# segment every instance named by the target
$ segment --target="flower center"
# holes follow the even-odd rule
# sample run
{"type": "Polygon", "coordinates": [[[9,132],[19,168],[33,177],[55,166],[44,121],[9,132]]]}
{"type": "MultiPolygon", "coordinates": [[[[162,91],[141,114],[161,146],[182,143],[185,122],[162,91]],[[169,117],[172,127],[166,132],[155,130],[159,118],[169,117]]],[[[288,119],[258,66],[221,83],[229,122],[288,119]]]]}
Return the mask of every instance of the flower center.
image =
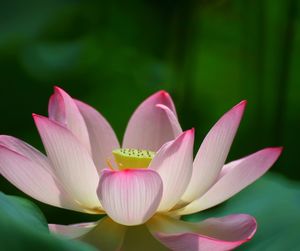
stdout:
{"type": "Polygon", "coordinates": [[[116,162],[120,170],[122,170],[128,168],[147,168],[149,165],[155,154],[155,152],[146,150],[135,149],[125,148],[119,148],[121,149],[116,149],[112,152],[114,156],[116,162]]]}

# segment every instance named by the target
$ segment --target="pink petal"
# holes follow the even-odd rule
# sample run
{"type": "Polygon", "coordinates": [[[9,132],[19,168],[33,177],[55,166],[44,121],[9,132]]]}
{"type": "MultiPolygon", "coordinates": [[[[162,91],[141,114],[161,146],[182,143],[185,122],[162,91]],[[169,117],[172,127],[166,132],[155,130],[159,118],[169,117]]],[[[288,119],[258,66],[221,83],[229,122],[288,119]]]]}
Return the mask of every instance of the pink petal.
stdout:
{"type": "Polygon", "coordinates": [[[255,219],[248,215],[240,214],[238,215],[232,215],[220,218],[211,218],[198,223],[185,222],[168,217],[158,216],[153,217],[147,224],[154,237],[158,239],[163,244],[170,249],[176,251],[185,251],[189,250],[198,251],[220,251],[231,250],[239,246],[253,237],[257,227],[255,219]]]}
{"type": "Polygon", "coordinates": [[[53,233],[57,234],[62,235],[71,239],[73,239],[78,238],[84,235],[93,229],[97,224],[96,222],[93,222],[89,223],[83,223],[67,225],[49,224],[48,223],[49,230],[53,233]]]}
{"type": "Polygon", "coordinates": [[[187,186],[190,180],[192,174],[193,162],[193,153],[194,133],[194,129],[192,129],[183,133],[173,141],[167,143],[159,150],[150,164],[149,169],[152,169],[158,172],[162,179],[163,183],[163,195],[158,211],[168,211],[179,201],[187,186]]]}
{"type": "Polygon", "coordinates": [[[126,230],[126,227],[118,224],[114,222],[108,217],[103,217],[100,221],[91,223],[86,223],[71,225],[56,225],[50,224],[49,227],[50,231],[59,234],[67,236],[68,238],[80,240],[90,244],[94,246],[99,250],[112,251],[120,250],[121,245],[122,245],[126,230]]]}
{"type": "MultiPolygon", "coordinates": [[[[49,164],[44,157],[38,157],[38,160],[30,157],[37,155],[33,150],[29,150],[29,157],[22,155],[22,151],[26,151],[27,145],[21,143],[21,144],[13,148],[17,148],[22,150],[17,152],[8,148],[0,143],[0,172],[6,179],[25,193],[34,198],[44,203],[59,207],[65,208],[77,211],[83,211],[83,209],[68,196],[60,184],[55,179],[49,171],[49,164]]],[[[11,138],[7,138],[8,139],[17,142],[11,138]]],[[[1,136],[1,141],[3,140],[3,136],[1,136]]]]}
{"type": "Polygon", "coordinates": [[[147,221],[155,212],[160,202],[162,195],[162,181],[159,175],[155,171],[147,169],[128,169],[121,171],[113,171],[108,169],[104,169],[100,178],[98,190],[98,196],[106,212],[114,221],[124,225],[138,225],[147,221]]]}
{"type": "Polygon", "coordinates": [[[67,126],[66,116],[65,105],[62,95],[59,94],[58,88],[56,89],[55,87],[54,91],[56,91],[50,97],[48,105],[48,114],[50,119],[55,121],[65,126],[67,126]]]}
{"type": "Polygon", "coordinates": [[[174,135],[180,135],[182,133],[182,129],[179,122],[177,117],[175,113],[168,107],[166,105],[160,104],[158,104],[155,106],[163,110],[166,114],[169,120],[174,135]]]}
{"type": "Polygon", "coordinates": [[[187,206],[177,211],[176,214],[189,214],[197,212],[214,206],[226,200],[231,197],[256,180],[260,177],[273,165],[280,155],[282,150],[281,148],[266,148],[240,160],[236,166],[218,180],[203,196],[187,205],[187,206]]]}
{"type": "Polygon", "coordinates": [[[176,113],[174,105],[172,100],[168,93],[164,91],[159,91],[151,96],[142,103],[136,110],[131,117],[126,130],[123,141],[123,148],[135,148],[156,151],[165,143],[169,141],[174,139],[178,135],[174,134],[174,128],[173,123],[170,119],[168,113],[165,112],[165,110],[155,106],[159,104],[166,106],[173,112],[176,118],[176,113]]]}
{"type": "Polygon", "coordinates": [[[242,101],[225,114],[221,118],[213,127],[207,135],[201,145],[194,161],[193,174],[189,185],[181,200],[188,203],[189,202],[199,197],[207,191],[216,180],[223,165],[226,159],[243,114],[246,105],[246,101],[242,101]]]}
{"type": "Polygon", "coordinates": [[[54,121],[58,122],[63,125],[67,127],[78,139],[90,152],[90,144],[88,132],[85,122],[75,102],[65,91],[58,87],[54,87],[55,92],[50,98],[48,108],[49,118],[54,121]]]}
{"type": "Polygon", "coordinates": [[[120,147],[118,140],[113,130],[109,124],[102,115],[95,110],[95,109],[84,103],[79,101],[75,101],[85,121],[88,131],[91,145],[92,149],[92,153],[93,159],[98,171],[102,170],[103,168],[107,167],[106,160],[112,158],[112,151],[120,147]]]}
{"type": "Polygon", "coordinates": [[[66,128],[55,122],[48,119],[48,118],[37,115],[33,115],[34,119],[48,156],[51,162],[56,175],[64,186],[67,192],[81,205],[88,210],[98,210],[101,206],[96,194],[99,178],[97,171],[91,158],[87,150],[71,132],[66,128]]]}

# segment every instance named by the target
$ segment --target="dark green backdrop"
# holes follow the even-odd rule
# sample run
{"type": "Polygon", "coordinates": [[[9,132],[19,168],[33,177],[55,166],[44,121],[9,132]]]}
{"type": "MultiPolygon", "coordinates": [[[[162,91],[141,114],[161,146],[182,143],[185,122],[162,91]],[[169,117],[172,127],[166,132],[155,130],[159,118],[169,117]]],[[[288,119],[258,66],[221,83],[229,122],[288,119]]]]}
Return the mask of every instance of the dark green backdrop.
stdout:
{"type": "MultiPolygon", "coordinates": [[[[229,157],[230,160],[244,156],[264,147],[282,145],[285,149],[280,161],[272,168],[272,172],[278,172],[292,180],[300,180],[299,152],[300,132],[300,0],[186,0],[160,1],[156,0],[104,1],[66,1],[61,0],[27,1],[0,1],[0,134],[14,135],[41,149],[41,143],[31,117],[32,112],[45,115],[47,111],[47,103],[54,84],[63,88],[73,96],[94,106],[108,119],[121,139],[128,120],[135,107],[145,98],[157,90],[164,89],[170,92],[174,99],[183,128],[196,127],[196,149],[207,131],[224,112],[243,99],[248,99],[248,106],[238,134],[229,157]]],[[[39,204],[49,221],[65,223],[84,220],[90,217],[55,209],[39,204]]],[[[0,189],[6,193],[23,195],[1,178],[0,189]]]]}

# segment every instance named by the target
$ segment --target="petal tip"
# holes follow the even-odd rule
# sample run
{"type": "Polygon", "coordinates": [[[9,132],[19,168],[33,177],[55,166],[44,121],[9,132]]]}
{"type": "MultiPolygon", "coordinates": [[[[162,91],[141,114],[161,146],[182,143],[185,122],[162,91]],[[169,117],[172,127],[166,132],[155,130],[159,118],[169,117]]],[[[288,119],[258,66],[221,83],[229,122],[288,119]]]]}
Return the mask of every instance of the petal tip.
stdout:
{"type": "Polygon", "coordinates": [[[35,113],[32,113],[32,116],[34,120],[38,119],[39,118],[43,116],[35,113]]]}
{"type": "Polygon", "coordinates": [[[164,103],[164,101],[169,102],[167,101],[171,100],[171,96],[170,95],[167,91],[163,90],[161,90],[157,92],[153,95],[157,97],[159,97],[164,103]]]}
{"type": "Polygon", "coordinates": [[[194,138],[195,130],[196,129],[192,128],[190,129],[185,131],[180,134],[175,140],[176,141],[180,142],[185,139],[188,138],[194,138]]]}
{"type": "Polygon", "coordinates": [[[64,97],[64,95],[70,96],[69,95],[65,90],[58,86],[54,86],[53,89],[54,87],[54,95],[61,95],[59,96],[64,97]]]}
{"type": "Polygon", "coordinates": [[[54,85],[53,88],[55,93],[63,91],[63,89],[56,85],[54,85]]]}
{"type": "Polygon", "coordinates": [[[254,236],[257,230],[258,225],[256,220],[253,216],[252,219],[253,231],[252,232],[247,239],[247,241],[251,240],[254,236]]]}
{"type": "Polygon", "coordinates": [[[281,155],[284,149],[284,147],[282,146],[278,146],[280,147],[272,147],[266,148],[267,152],[268,150],[269,152],[274,154],[277,155],[277,158],[281,155]]]}
{"type": "Polygon", "coordinates": [[[187,132],[191,134],[195,134],[195,128],[194,127],[190,129],[187,131],[187,132]]]}
{"type": "Polygon", "coordinates": [[[34,113],[32,113],[32,118],[33,116],[34,121],[36,121],[40,119],[45,119],[46,117],[45,116],[34,113]]]}
{"type": "Polygon", "coordinates": [[[163,90],[161,90],[157,92],[157,94],[165,97],[169,97],[170,95],[167,91],[163,90]]]}
{"type": "Polygon", "coordinates": [[[33,113],[32,116],[34,121],[36,125],[36,126],[40,125],[44,123],[47,123],[48,121],[51,122],[55,122],[53,123],[58,124],[54,121],[49,119],[48,117],[41,115],[33,113]]]}
{"type": "Polygon", "coordinates": [[[238,103],[238,104],[233,107],[233,109],[237,109],[241,111],[242,113],[244,111],[247,105],[248,101],[246,100],[242,100],[242,101],[238,103]]]}

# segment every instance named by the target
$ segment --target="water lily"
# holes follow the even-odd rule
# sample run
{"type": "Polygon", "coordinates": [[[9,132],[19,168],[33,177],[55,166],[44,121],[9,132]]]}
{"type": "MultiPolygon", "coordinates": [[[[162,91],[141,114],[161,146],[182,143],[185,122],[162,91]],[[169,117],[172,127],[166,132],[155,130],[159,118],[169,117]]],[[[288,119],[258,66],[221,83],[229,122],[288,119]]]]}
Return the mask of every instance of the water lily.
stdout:
{"type": "Polygon", "coordinates": [[[181,221],[180,217],[210,208],[226,200],[240,191],[265,173],[279,157],[282,148],[266,148],[244,158],[224,164],[244,111],[246,102],[242,101],[222,116],[212,128],[203,141],[193,161],[194,129],[182,131],[172,99],[166,91],[160,91],[147,98],[136,110],[129,121],[121,147],[109,123],[95,109],[84,103],[70,97],[65,91],[57,87],[49,102],[49,117],[32,114],[46,151],[46,156],[21,140],[10,136],[0,135],[0,171],[3,176],[21,190],[37,200],[54,206],[91,214],[106,214],[98,222],[69,225],[49,225],[50,231],[75,239],[87,242],[102,250],[174,250],[178,251],[211,250],[230,250],[251,239],[256,230],[256,221],[252,216],[244,214],[231,215],[220,218],[212,218],[196,223],[181,221]]]}

